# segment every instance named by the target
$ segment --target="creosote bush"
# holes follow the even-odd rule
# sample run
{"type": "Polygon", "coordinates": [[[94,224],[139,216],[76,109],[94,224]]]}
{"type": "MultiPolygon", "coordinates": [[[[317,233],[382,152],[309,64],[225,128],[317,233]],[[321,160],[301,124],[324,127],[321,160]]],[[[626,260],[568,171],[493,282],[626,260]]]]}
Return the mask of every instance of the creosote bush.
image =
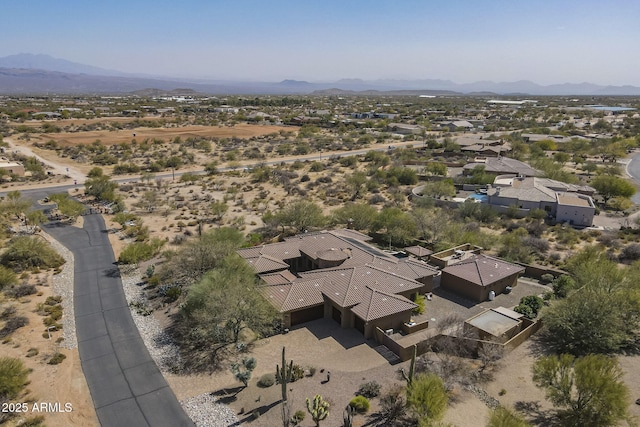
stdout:
{"type": "Polygon", "coordinates": [[[359,413],[365,413],[369,410],[370,406],[370,404],[369,400],[365,397],[361,395],[359,395],[355,397],[349,402],[349,406],[351,407],[359,413]]]}
{"type": "Polygon", "coordinates": [[[263,375],[262,375],[257,383],[258,386],[262,388],[266,388],[270,387],[274,385],[276,380],[274,374],[272,373],[268,373],[263,375]]]}

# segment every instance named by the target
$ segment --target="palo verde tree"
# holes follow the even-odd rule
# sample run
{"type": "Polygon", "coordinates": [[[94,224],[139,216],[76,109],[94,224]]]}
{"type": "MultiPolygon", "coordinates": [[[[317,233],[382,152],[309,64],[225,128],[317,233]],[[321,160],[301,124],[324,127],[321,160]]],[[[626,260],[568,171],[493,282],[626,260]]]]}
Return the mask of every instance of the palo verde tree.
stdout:
{"type": "Polygon", "coordinates": [[[444,415],[448,402],[448,395],[443,382],[441,378],[434,374],[418,374],[407,387],[407,405],[417,418],[419,427],[425,427],[436,421],[440,420],[444,415]]]}
{"type": "Polygon", "coordinates": [[[615,358],[602,355],[589,355],[578,359],[570,355],[564,354],[559,356],[550,356],[539,359],[533,367],[533,379],[536,385],[544,389],[547,397],[559,411],[558,414],[561,425],[566,426],[597,427],[606,427],[619,425],[620,421],[630,419],[627,411],[629,395],[628,389],[622,380],[623,372],[615,358]]]}
{"type": "Polygon", "coordinates": [[[186,299],[175,322],[174,335],[190,368],[196,371],[216,369],[229,352],[231,344],[238,343],[245,328],[251,330],[253,335],[260,337],[271,334],[277,318],[274,307],[257,291],[255,273],[249,265],[235,253],[227,257],[214,269],[206,273],[200,281],[188,288],[186,299]]]}

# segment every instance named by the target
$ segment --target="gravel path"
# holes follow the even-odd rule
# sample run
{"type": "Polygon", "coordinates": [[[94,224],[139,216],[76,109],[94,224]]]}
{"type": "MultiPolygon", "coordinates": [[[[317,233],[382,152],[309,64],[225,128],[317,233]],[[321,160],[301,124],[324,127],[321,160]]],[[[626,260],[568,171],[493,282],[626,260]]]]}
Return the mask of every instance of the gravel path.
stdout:
{"type": "Polygon", "coordinates": [[[62,268],[61,273],[54,275],[52,279],[54,295],[58,295],[62,297],[63,316],[62,321],[62,336],[64,339],[60,344],[61,347],[68,349],[73,349],[78,347],[74,312],[73,297],[74,275],[74,256],[67,248],[49,235],[44,232],[40,232],[51,245],[66,261],[62,268]]]}
{"type": "MultiPolygon", "coordinates": [[[[161,327],[153,315],[144,315],[148,306],[141,285],[142,274],[137,270],[124,272],[121,268],[121,279],[126,298],[129,303],[132,310],[132,317],[151,356],[163,373],[173,372],[175,368],[182,365],[177,346],[173,343],[170,337],[161,327]],[[131,307],[131,303],[134,303],[135,307],[131,307]]],[[[217,402],[215,397],[208,393],[207,393],[184,400],[180,403],[187,414],[195,423],[199,427],[227,427],[239,422],[233,410],[228,406],[217,402]]]]}

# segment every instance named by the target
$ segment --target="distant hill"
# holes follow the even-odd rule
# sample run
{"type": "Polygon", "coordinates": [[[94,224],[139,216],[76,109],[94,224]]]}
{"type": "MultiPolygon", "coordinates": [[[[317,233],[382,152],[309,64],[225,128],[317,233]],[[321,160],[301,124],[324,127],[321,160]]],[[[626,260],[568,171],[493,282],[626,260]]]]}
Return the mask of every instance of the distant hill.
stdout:
{"type": "Polygon", "coordinates": [[[511,82],[480,81],[462,84],[440,79],[402,80],[384,79],[369,81],[355,78],[319,83],[289,79],[278,82],[254,82],[202,80],[136,75],[90,66],[48,56],[23,53],[0,58],[0,94],[41,94],[45,93],[66,94],[119,94],[136,92],[142,96],[152,96],[150,90],[162,93],[175,90],[184,94],[186,89],[203,94],[276,95],[299,94],[334,95],[467,95],[478,96],[575,95],[593,95],[640,96],[640,87],[630,86],[605,86],[588,83],[567,83],[543,86],[527,80],[511,82]]]}
{"type": "Polygon", "coordinates": [[[35,69],[40,70],[53,71],[72,74],[81,74],[105,76],[132,76],[134,75],[112,70],[110,70],[83,64],[77,63],[62,59],[56,58],[43,54],[37,54],[21,53],[0,58],[0,68],[27,69],[31,70],[35,69]]]}

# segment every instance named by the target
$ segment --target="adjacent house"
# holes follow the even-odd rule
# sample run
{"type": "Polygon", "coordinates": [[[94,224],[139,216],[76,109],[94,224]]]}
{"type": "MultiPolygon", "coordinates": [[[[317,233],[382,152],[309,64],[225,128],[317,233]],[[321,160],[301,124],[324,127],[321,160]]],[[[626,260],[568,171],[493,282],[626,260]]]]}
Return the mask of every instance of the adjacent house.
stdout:
{"type": "Polygon", "coordinates": [[[538,176],[542,175],[542,172],[533,168],[526,163],[511,158],[499,156],[499,157],[476,158],[473,162],[466,164],[463,168],[464,172],[468,173],[478,166],[484,166],[485,172],[498,175],[507,174],[514,174],[520,176],[538,176]]]}
{"type": "Polygon", "coordinates": [[[441,287],[471,300],[480,302],[488,300],[492,291],[494,296],[503,293],[507,287],[516,287],[518,276],[525,271],[524,267],[482,254],[476,254],[454,264],[448,266],[442,270],[441,287]]]}
{"type": "Polygon", "coordinates": [[[24,166],[20,163],[11,161],[5,158],[0,158],[0,168],[8,175],[25,176],[25,170],[24,166]]]}
{"type": "Polygon", "coordinates": [[[592,226],[595,213],[595,206],[591,196],[596,191],[592,187],[569,184],[544,178],[532,177],[498,176],[495,180],[493,186],[487,190],[488,204],[502,210],[514,206],[524,214],[534,209],[542,209],[558,222],[567,222],[572,225],[580,227],[592,226]]]}
{"type": "Polygon", "coordinates": [[[331,318],[345,328],[355,328],[362,332],[366,338],[370,338],[377,327],[384,330],[401,328],[402,324],[410,322],[412,312],[416,306],[411,300],[418,294],[429,292],[433,289],[433,278],[441,273],[438,269],[414,258],[399,259],[368,244],[369,237],[353,230],[335,230],[301,234],[277,243],[242,249],[237,252],[254,268],[263,283],[259,290],[262,294],[282,315],[283,326],[287,328],[309,321],[322,318],[331,318]]]}

